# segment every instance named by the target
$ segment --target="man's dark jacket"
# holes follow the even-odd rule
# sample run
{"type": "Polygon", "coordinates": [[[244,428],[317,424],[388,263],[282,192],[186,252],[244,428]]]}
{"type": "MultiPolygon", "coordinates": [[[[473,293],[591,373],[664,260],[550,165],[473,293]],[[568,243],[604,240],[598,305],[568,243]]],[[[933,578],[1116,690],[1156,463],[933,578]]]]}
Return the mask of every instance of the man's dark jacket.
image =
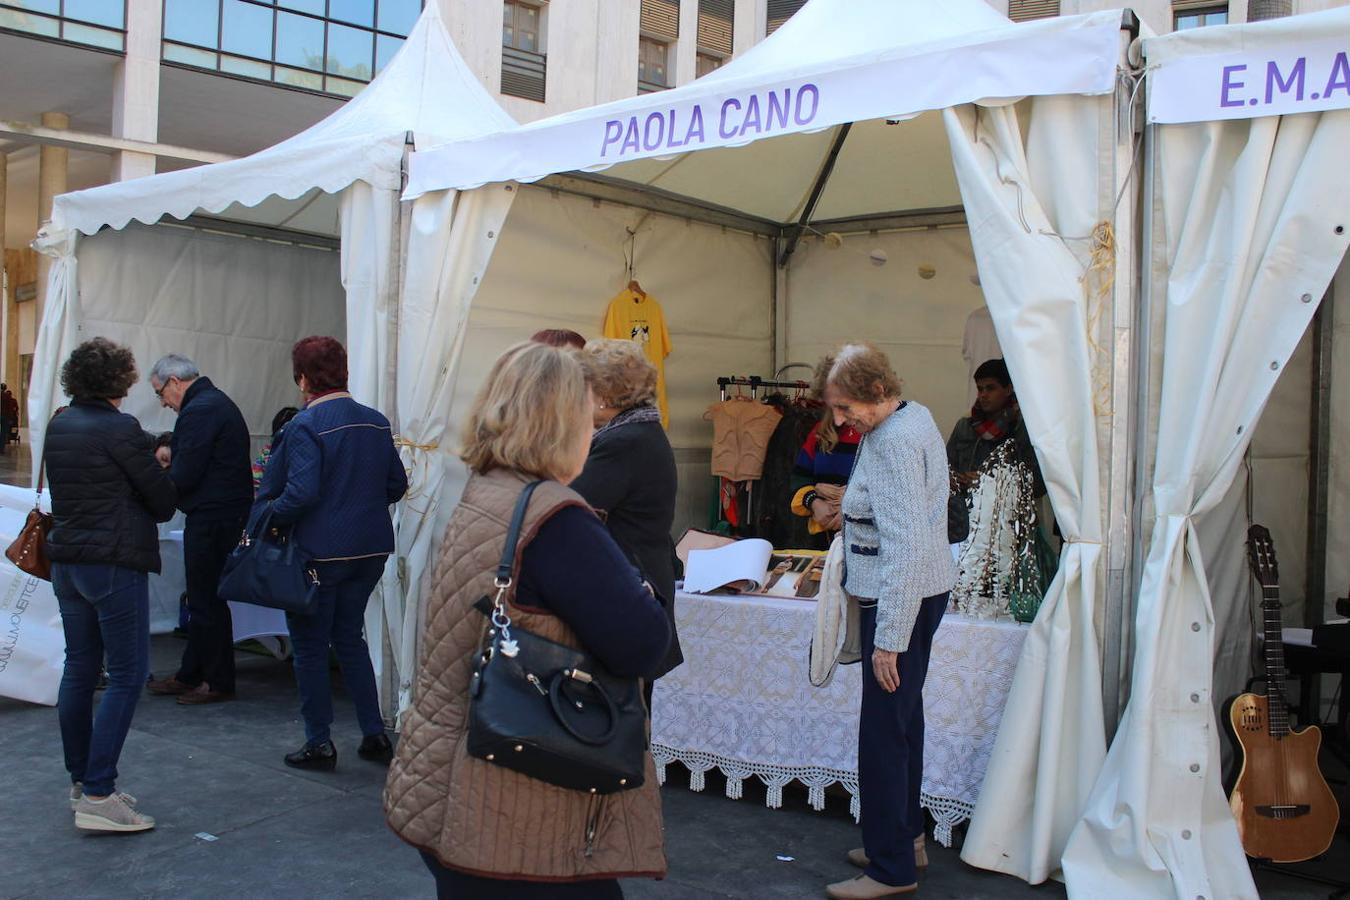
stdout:
{"type": "Polygon", "coordinates": [[[105,400],[77,400],[52,420],[45,437],[46,478],[52,500],[54,526],[47,538],[48,555],[54,563],[111,564],[146,572],[160,572],[159,535],[155,524],[173,517],[176,495],[173,483],[155,459],[153,442],[134,417],[120,412],[105,400]]]}
{"type": "Polygon", "coordinates": [[[569,485],[595,509],[603,512],[612,537],[655,590],[671,622],[672,640],[658,677],[684,662],[675,627],[674,603],[675,555],[670,533],[674,517],[678,478],[673,452],[665,432],[659,422],[634,422],[601,432],[594,439],[583,473],[569,485]]]}
{"type": "Polygon", "coordinates": [[[241,412],[231,399],[206,377],[198,377],[186,390],[171,440],[172,460],[169,472],[178,493],[178,508],[197,521],[212,521],[244,518],[253,500],[249,429],[241,412]]]}

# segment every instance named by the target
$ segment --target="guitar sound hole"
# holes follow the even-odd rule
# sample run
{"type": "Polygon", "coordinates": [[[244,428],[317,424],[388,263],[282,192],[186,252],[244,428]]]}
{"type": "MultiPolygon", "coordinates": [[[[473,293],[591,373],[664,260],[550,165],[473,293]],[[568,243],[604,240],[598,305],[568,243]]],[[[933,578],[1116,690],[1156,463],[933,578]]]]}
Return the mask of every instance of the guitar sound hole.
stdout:
{"type": "Polygon", "coordinates": [[[1245,706],[1241,711],[1241,726],[1244,731],[1251,732],[1257,732],[1263,730],[1265,724],[1264,719],[1259,709],[1254,706],[1245,706]]]}

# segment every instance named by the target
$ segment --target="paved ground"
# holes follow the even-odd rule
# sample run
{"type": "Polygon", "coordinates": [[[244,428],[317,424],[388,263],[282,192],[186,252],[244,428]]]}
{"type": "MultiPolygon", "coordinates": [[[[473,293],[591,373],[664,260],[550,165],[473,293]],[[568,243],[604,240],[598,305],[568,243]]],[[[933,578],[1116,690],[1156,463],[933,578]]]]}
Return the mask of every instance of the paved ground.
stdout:
{"type": "MultiPolygon", "coordinates": [[[[136,795],[160,826],[148,834],[96,836],[76,832],[65,804],[66,782],[54,710],[0,699],[0,794],[6,814],[0,817],[0,897],[431,897],[432,884],[415,854],[387,832],[378,809],[384,769],[356,758],[358,734],[344,699],[339,697],[339,768],[335,774],[304,773],[285,768],[280,757],[302,739],[289,665],[261,656],[240,654],[240,701],[210,707],[180,708],[170,698],[144,697],[122,758],[122,788],[136,795]]],[[[788,792],[788,807],[769,811],[748,784],[745,800],[728,801],[712,776],[706,793],[694,794],[673,767],[672,780],[663,791],[671,871],[666,882],[628,882],[624,889],[631,898],[819,897],[823,883],[851,875],[842,855],[859,840],[845,803],[837,797],[823,814],[806,809],[803,793],[788,792]]],[[[955,851],[934,848],[922,895],[940,898],[1051,898],[1065,896],[1060,884],[1032,888],[1014,879],[972,869],[959,862],[955,851]]],[[[1318,897],[1327,893],[1286,879],[1262,877],[1264,897],[1318,897]]],[[[182,645],[175,637],[154,638],[155,671],[169,671],[182,645]]]]}

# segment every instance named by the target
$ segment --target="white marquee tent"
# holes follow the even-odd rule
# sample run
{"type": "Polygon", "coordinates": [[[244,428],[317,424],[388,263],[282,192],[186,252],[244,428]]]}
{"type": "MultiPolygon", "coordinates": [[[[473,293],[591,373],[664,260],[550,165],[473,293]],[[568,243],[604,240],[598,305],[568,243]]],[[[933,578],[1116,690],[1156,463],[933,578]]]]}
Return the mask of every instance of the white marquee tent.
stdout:
{"type": "MultiPolygon", "coordinates": [[[[1106,752],[1099,631],[1107,627],[1108,570],[1123,572],[1128,382],[1117,373],[1129,354],[1131,244],[1131,204],[1116,204],[1132,164],[1133,136],[1121,130],[1133,92],[1123,59],[1133,18],[1118,11],[1014,25],[978,0],[933,4],[879,0],[813,0],[770,38],[713,74],[679,88],[572,113],[412,155],[408,198],[415,198],[409,264],[440,255],[413,253],[419,240],[473,255],[473,265],[448,265],[461,306],[432,326],[459,336],[473,329],[473,286],[492,243],[511,240],[516,217],[465,224],[454,205],[484,190],[498,196],[515,184],[571,172],[561,183],[603,185],[613,201],[775,237],[776,278],[757,315],[768,322],[775,364],[814,357],[839,338],[872,337],[902,355],[908,393],[927,400],[925,324],[939,319],[954,297],[866,293],[855,274],[826,267],[799,240],[819,230],[858,234],[934,223],[936,215],[963,209],[980,281],[1016,382],[1066,544],[1061,569],[1027,642],[965,855],[979,864],[1040,882],[1054,872],[1106,752]],[[849,323],[851,333],[830,333],[830,318],[849,323]],[[896,340],[896,320],[913,330],[896,340]]],[[[942,375],[964,396],[966,372],[947,369],[942,375]]],[[[721,325],[734,331],[759,327],[755,318],[727,319],[721,325]]],[[[486,269],[485,295],[499,265],[486,269]]],[[[672,402],[676,430],[682,409],[672,402]]]]}
{"type": "MultiPolygon", "coordinates": [[[[356,397],[390,411],[396,427],[415,433],[426,413],[415,405],[423,396],[393,404],[395,359],[423,357],[415,332],[410,346],[397,347],[395,315],[417,320],[417,298],[398,299],[406,223],[399,197],[410,149],[511,128],[514,124],[462,61],[434,4],[430,3],[396,55],[364,91],[325,119],[278,145],[236,160],[60,195],[36,246],[54,258],[37,343],[29,410],[30,422],[43,423],[64,400],[58,378],[60,364],[77,342],[98,333],[131,345],[143,368],[166,352],[185,352],[229,388],[256,434],[263,437],[274,410],[296,400],[290,377],[289,347],[298,338],[313,333],[346,334],[351,387],[356,397]],[[244,238],[223,233],[240,230],[221,220],[262,225],[244,238]],[[201,225],[193,230],[174,226],[172,218],[201,225]]],[[[420,572],[421,563],[390,567],[383,590],[384,610],[372,603],[366,623],[378,667],[388,619],[396,642],[404,616],[403,597],[417,592],[397,581],[404,572],[420,572]]],[[[123,407],[150,427],[171,428],[172,418],[162,410],[143,377],[123,407]]],[[[426,551],[430,527],[422,528],[416,504],[399,509],[400,556],[426,551]]],[[[417,471],[425,454],[408,440],[404,459],[417,471]]],[[[33,428],[33,459],[40,458],[43,428],[33,428]]]]}

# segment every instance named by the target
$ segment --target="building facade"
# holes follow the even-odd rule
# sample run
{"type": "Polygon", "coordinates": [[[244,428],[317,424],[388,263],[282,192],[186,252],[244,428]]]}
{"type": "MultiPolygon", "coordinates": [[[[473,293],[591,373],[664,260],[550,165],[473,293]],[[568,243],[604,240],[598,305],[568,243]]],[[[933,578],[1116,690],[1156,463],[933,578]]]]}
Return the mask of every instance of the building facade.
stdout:
{"type": "MultiPolygon", "coordinates": [[[[370,80],[395,53],[426,2],[438,3],[457,46],[471,68],[510,114],[521,122],[689,82],[752,47],[794,14],[806,0],[0,0],[0,233],[5,251],[3,317],[0,335],[0,380],[26,385],[46,267],[28,246],[59,193],[248,154],[278,142],[325,117],[370,80]]],[[[1131,5],[1154,32],[1247,20],[1251,0],[1136,0],[1131,5]]],[[[1120,5],[1109,0],[987,0],[1014,20],[1081,13],[1120,5]]],[[[1292,0],[1293,13],[1344,5],[1350,0],[1292,0]]]]}

